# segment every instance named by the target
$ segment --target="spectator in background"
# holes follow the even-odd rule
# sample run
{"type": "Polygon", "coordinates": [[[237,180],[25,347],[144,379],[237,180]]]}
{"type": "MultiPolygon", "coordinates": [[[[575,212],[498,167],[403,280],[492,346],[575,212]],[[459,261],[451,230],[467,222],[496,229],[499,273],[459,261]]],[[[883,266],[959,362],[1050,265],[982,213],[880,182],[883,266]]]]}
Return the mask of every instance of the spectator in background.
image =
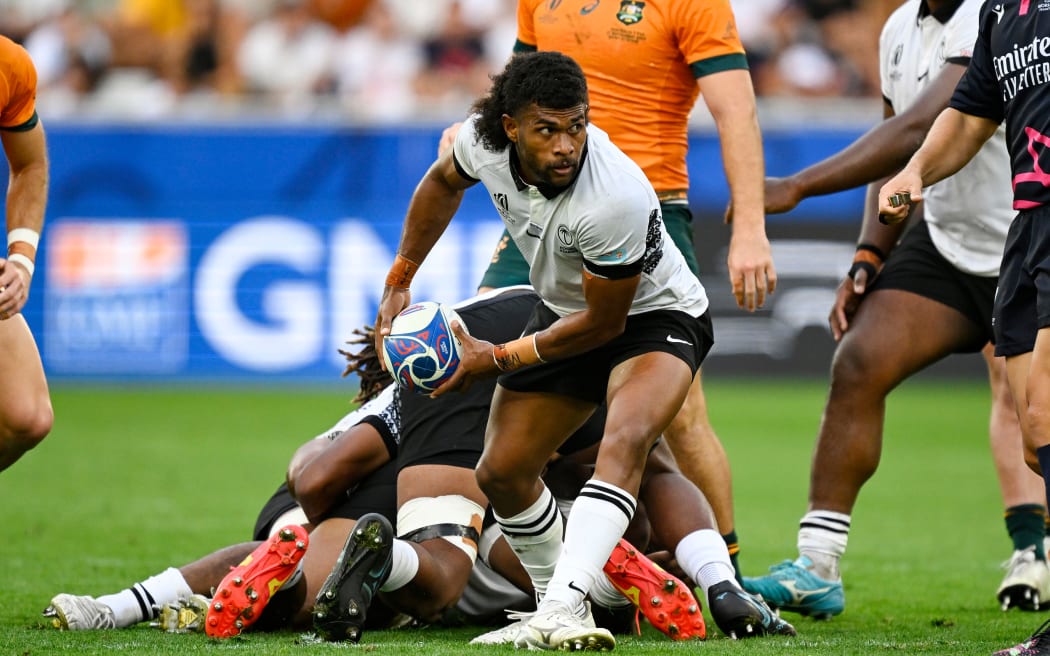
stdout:
{"type": "Polygon", "coordinates": [[[306,0],[278,0],[270,14],[251,27],[239,47],[237,55],[237,66],[245,84],[246,91],[271,99],[286,110],[309,110],[311,95],[330,93],[333,89],[331,70],[337,42],[335,31],[328,25],[312,16],[306,0]]]}
{"type": "Polygon", "coordinates": [[[412,117],[416,103],[416,82],[424,67],[424,56],[418,41],[407,36],[384,3],[380,1],[371,4],[359,24],[341,37],[335,55],[334,72],[336,89],[343,106],[350,115],[371,120],[398,121],[412,117]]]}
{"type": "Polygon", "coordinates": [[[187,11],[187,18],[182,28],[173,39],[170,47],[164,58],[163,76],[169,81],[174,92],[180,95],[192,92],[233,91],[238,89],[233,32],[227,33],[228,24],[220,0],[183,0],[187,11]]]}
{"type": "Polygon", "coordinates": [[[505,21],[514,21],[515,5],[507,0],[433,0],[424,4],[412,0],[385,0],[397,24],[422,45],[425,61],[417,86],[417,109],[433,113],[461,115],[468,108],[471,102],[488,88],[490,72],[501,69],[510,53],[505,41],[496,46],[500,56],[492,56],[490,49],[493,43],[486,38],[488,30],[494,25],[505,25],[505,21]]]}
{"type": "Polygon", "coordinates": [[[878,95],[878,70],[869,63],[876,60],[877,43],[870,25],[880,25],[873,20],[885,15],[858,0],[756,0],[748,3],[738,3],[733,9],[741,15],[740,23],[741,37],[749,53],[757,92],[761,96],[806,96],[833,97],[878,95]]]}
{"type": "Polygon", "coordinates": [[[38,94],[47,99],[52,114],[74,112],[79,100],[96,89],[111,61],[111,43],[106,32],[78,9],[65,7],[41,20],[27,36],[24,45],[35,65],[38,73],[38,94]]]}
{"type": "Polygon", "coordinates": [[[444,105],[453,108],[466,105],[469,99],[483,92],[488,82],[488,67],[484,55],[483,27],[469,21],[462,2],[456,0],[450,4],[440,31],[430,35],[422,42],[426,64],[418,86],[421,101],[427,104],[444,105]]]}
{"type": "Polygon", "coordinates": [[[381,0],[310,0],[309,5],[313,14],[319,19],[328,24],[339,33],[344,33],[360,24],[371,7],[381,2],[381,0]]]}
{"type": "Polygon", "coordinates": [[[845,94],[851,96],[880,96],[880,76],[877,55],[878,50],[877,31],[872,26],[881,24],[874,22],[876,16],[858,0],[822,0],[815,3],[824,13],[814,14],[814,9],[810,7],[810,17],[815,19],[819,27],[821,40],[832,55],[845,80],[845,94]]]}
{"type": "Polygon", "coordinates": [[[113,46],[113,65],[119,67],[145,68],[157,75],[161,73],[167,50],[173,46],[175,40],[184,28],[189,18],[189,12],[183,0],[120,0],[113,12],[103,16],[103,22],[109,32],[113,46]]]}
{"type": "MultiPolygon", "coordinates": [[[[18,43],[22,43],[29,33],[39,24],[54,17],[73,4],[73,0],[0,0],[0,33],[18,43]]],[[[78,7],[89,2],[77,2],[78,7]]]]}

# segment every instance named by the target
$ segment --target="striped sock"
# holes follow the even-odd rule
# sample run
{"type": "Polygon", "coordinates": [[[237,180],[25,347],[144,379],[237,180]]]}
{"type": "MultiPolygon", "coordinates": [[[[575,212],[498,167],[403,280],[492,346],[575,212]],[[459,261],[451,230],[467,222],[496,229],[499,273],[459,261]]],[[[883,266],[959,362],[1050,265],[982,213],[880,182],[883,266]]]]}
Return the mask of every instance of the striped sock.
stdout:
{"type": "Polygon", "coordinates": [[[814,571],[819,577],[832,581],[840,580],[839,562],[846,549],[851,522],[850,515],[826,510],[813,510],[806,513],[801,520],[797,543],[800,555],[808,557],[815,564],[814,571]]]}
{"type": "Polygon", "coordinates": [[[98,597],[97,601],[108,606],[113,610],[117,627],[122,628],[157,618],[157,608],[167,603],[175,603],[181,598],[192,596],[193,592],[178,569],[169,568],[164,571],[115,594],[98,597]]]}
{"type": "Polygon", "coordinates": [[[495,518],[509,545],[518,557],[532,581],[538,598],[542,598],[547,590],[548,584],[553,574],[563,548],[563,518],[549,489],[544,487],[540,497],[527,509],[512,517],[504,518],[496,514],[495,518]]]}
{"type": "Polygon", "coordinates": [[[626,529],[635,511],[637,503],[631,494],[613,485],[592,478],[583,486],[568,518],[565,534],[565,545],[558,566],[550,583],[545,601],[562,603],[572,608],[579,607],[599,576],[605,563],[626,529]]]}

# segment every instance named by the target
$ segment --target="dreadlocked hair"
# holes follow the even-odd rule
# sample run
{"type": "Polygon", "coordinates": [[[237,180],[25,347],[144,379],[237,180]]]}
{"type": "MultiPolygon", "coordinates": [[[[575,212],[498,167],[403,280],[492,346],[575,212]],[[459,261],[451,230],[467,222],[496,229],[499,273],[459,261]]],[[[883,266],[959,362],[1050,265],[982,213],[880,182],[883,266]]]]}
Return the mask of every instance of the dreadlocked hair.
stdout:
{"type": "Polygon", "coordinates": [[[478,137],[482,145],[491,152],[498,152],[509,146],[510,142],[503,127],[503,115],[517,117],[519,112],[534,104],[546,109],[568,109],[588,102],[586,79],[578,64],[571,58],[561,53],[550,51],[536,51],[515,54],[501,73],[491,76],[492,84],[487,95],[477,100],[471,110],[479,115],[475,128],[478,137]]]}
{"type": "Polygon", "coordinates": [[[376,397],[379,393],[394,381],[388,372],[383,369],[379,360],[379,355],[375,348],[375,334],[373,326],[366,325],[362,328],[352,330],[355,337],[345,343],[352,346],[361,345],[360,349],[355,352],[348,350],[339,349],[339,353],[346,357],[347,365],[341,377],[346,377],[353,373],[357,373],[359,380],[359,392],[354,399],[354,403],[364,403],[376,397]]]}

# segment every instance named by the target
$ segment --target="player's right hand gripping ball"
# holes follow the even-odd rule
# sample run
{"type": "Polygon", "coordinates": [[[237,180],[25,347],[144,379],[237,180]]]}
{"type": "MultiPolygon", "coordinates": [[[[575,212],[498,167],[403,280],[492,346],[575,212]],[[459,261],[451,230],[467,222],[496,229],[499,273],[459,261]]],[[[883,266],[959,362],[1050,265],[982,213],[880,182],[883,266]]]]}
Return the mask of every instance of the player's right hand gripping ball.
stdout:
{"type": "Polygon", "coordinates": [[[392,322],[390,334],[384,337],[382,355],[387,368],[398,385],[407,390],[428,394],[434,391],[454,374],[461,360],[461,344],[450,328],[454,320],[466,327],[455,311],[446,305],[427,301],[413,304],[403,310],[392,322]]]}

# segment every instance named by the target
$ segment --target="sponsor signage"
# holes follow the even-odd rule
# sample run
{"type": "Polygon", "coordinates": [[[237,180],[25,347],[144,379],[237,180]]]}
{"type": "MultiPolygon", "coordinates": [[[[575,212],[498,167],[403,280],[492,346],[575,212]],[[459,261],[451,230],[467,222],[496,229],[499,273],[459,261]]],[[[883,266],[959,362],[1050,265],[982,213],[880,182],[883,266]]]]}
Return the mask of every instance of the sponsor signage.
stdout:
{"type": "MultiPolygon", "coordinates": [[[[336,382],[344,367],[339,350],[355,328],[372,322],[411,193],[433,159],[441,127],[361,128],[267,126],[121,126],[49,124],[52,171],[48,216],[31,297],[26,310],[51,380],[97,379],[274,382],[336,382]]],[[[728,195],[720,177],[694,174],[693,196],[698,254],[715,321],[716,343],[705,370],[734,373],[826,374],[833,346],[826,319],[838,283],[851,258],[864,192],[860,191],[810,201],[790,216],[771,218],[769,226],[781,286],[762,311],[750,315],[735,308],[724,265],[729,231],[720,218],[728,195]]],[[[461,210],[414,280],[413,299],[453,302],[471,295],[503,231],[497,207],[479,186],[466,192],[461,210]]],[[[773,136],[767,152],[785,155],[792,168],[836,150],[856,136],[853,132],[773,136]]],[[[719,156],[716,138],[697,134],[691,144],[692,171],[705,170],[698,163],[719,156]]]]}

